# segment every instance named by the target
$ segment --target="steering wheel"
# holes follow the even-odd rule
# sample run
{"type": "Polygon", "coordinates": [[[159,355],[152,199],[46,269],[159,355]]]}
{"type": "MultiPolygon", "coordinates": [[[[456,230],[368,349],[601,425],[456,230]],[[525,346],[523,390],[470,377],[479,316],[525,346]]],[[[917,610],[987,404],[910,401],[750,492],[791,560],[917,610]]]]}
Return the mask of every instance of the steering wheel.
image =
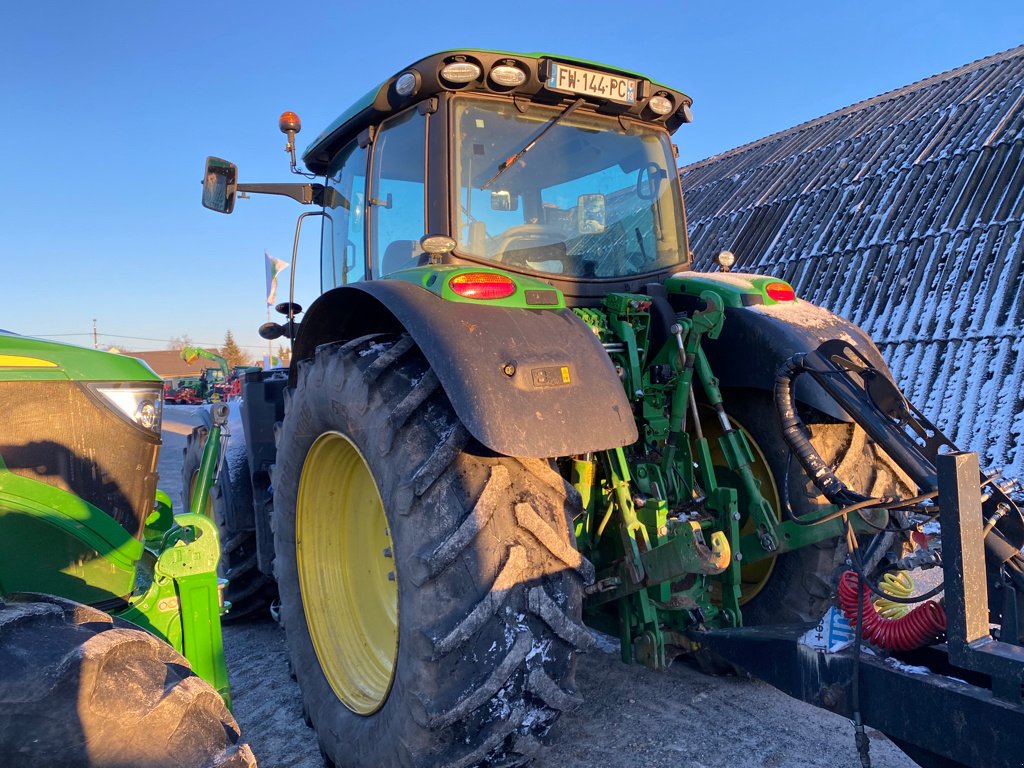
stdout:
{"type": "Polygon", "coordinates": [[[550,224],[538,224],[532,223],[510,227],[501,234],[495,256],[497,261],[504,260],[509,250],[518,250],[510,246],[519,243],[520,248],[549,245],[564,241],[565,234],[560,227],[550,224]]]}

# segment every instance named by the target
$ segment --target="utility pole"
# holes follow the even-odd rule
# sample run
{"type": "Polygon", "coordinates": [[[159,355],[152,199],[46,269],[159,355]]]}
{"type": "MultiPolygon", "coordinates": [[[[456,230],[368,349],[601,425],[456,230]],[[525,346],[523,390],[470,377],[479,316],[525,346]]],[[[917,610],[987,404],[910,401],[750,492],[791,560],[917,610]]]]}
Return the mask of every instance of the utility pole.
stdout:
{"type": "Polygon", "coordinates": [[[93,318],[93,335],[94,349],[98,349],[97,323],[96,318],[93,318]]]}

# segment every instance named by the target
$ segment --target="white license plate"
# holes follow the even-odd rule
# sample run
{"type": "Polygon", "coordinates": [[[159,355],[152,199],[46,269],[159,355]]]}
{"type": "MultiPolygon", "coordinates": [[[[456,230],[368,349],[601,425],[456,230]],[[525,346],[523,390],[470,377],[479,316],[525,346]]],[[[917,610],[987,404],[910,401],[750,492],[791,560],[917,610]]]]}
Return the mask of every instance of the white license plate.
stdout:
{"type": "Polygon", "coordinates": [[[551,61],[549,79],[546,84],[549,89],[570,93],[598,97],[625,104],[634,104],[637,98],[638,80],[599,72],[551,61]]]}

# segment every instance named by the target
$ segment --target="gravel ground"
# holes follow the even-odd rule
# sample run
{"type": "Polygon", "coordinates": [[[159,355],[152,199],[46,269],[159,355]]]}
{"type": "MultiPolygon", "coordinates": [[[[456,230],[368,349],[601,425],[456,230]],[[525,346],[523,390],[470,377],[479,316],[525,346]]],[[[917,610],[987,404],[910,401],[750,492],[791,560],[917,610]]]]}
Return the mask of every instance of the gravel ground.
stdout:
{"type": "MultiPolygon", "coordinates": [[[[576,679],[585,703],[576,711],[562,717],[551,731],[549,746],[534,763],[535,768],[569,768],[600,765],[604,768],[643,768],[672,765],[694,768],[752,768],[790,766],[805,768],[860,768],[849,721],[790,698],[761,682],[737,677],[709,677],[680,662],[663,674],[620,663],[616,642],[604,637],[598,649],[580,657],[576,679]]],[[[224,628],[224,641],[234,700],[234,713],[261,766],[265,768],[318,768],[322,765],[314,732],[303,724],[301,694],[289,674],[283,631],[268,618],[224,628]]],[[[193,406],[167,406],[164,418],[163,448],[160,461],[161,488],[179,503],[181,453],[195,416],[193,406]]],[[[911,768],[915,765],[881,734],[870,729],[872,765],[876,768],[911,768]]]]}

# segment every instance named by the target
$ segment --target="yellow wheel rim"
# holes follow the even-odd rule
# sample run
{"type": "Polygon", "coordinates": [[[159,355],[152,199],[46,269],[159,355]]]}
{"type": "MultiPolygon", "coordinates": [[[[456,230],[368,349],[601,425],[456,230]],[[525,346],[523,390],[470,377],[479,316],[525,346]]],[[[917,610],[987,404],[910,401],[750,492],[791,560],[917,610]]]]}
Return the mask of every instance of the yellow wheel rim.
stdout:
{"type": "Polygon", "coordinates": [[[296,550],[298,575],[307,625],[320,666],[337,697],[353,712],[367,716],[379,710],[388,697],[394,677],[398,647],[398,594],[392,540],[379,491],[363,455],[345,435],[330,431],[317,438],[307,456],[300,477],[296,514],[296,550]]]}
{"type": "MultiPolygon", "coordinates": [[[[705,436],[708,440],[717,480],[722,485],[740,488],[739,477],[730,470],[717,440],[722,434],[722,427],[712,407],[700,405],[701,425],[705,436]]],[[[760,483],[761,494],[775,510],[776,518],[780,520],[781,498],[766,459],[759,445],[742,425],[730,417],[733,427],[741,429],[746,437],[754,456],[754,462],[751,468],[754,476],[760,483]]],[[[740,602],[741,606],[753,599],[767,584],[776,562],[777,556],[773,555],[741,567],[740,602]]],[[[755,531],[756,527],[749,518],[742,521],[740,533],[744,535],[755,531]]],[[[741,491],[739,502],[740,510],[744,508],[745,500],[741,491]]]]}

